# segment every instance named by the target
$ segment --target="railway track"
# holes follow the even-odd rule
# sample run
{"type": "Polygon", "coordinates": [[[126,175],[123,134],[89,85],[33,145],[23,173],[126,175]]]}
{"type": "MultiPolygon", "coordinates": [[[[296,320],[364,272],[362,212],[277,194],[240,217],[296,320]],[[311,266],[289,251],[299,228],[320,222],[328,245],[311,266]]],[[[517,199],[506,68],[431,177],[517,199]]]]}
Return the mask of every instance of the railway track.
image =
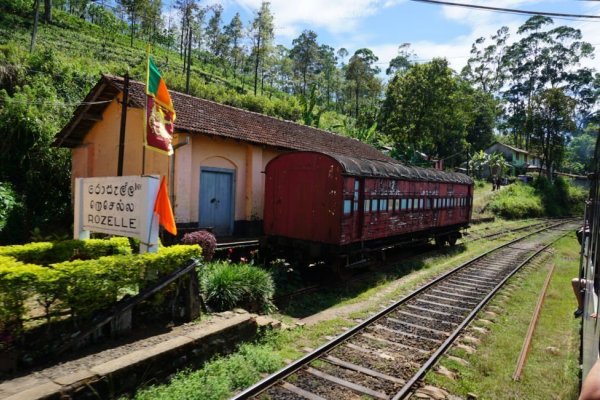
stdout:
{"type": "Polygon", "coordinates": [[[512,275],[566,232],[574,230],[576,226],[563,221],[540,229],[496,248],[454,269],[412,293],[321,347],[237,395],[232,399],[281,399],[288,400],[305,399],[312,400],[335,399],[404,399],[410,394],[416,384],[450,346],[468,324],[512,275]]]}

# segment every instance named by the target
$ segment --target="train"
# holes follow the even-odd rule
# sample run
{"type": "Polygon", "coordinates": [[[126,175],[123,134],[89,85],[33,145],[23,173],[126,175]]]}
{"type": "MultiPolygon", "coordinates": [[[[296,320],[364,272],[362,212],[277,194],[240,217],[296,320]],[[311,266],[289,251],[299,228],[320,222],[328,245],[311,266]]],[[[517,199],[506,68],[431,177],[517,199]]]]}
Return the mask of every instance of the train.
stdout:
{"type": "Polygon", "coordinates": [[[469,225],[472,213],[473,195],[473,180],[465,174],[408,166],[398,163],[310,151],[298,151],[278,155],[265,166],[264,235],[260,241],[261,251],[271,258],[279,257],[293,260],[298,265],[307,266],[324,263],[338,270],[360,266],[385,254],[385,250],[396,246],[434,240],[437,246],[454,245],[461,236],[461,230],[469,225]]]}

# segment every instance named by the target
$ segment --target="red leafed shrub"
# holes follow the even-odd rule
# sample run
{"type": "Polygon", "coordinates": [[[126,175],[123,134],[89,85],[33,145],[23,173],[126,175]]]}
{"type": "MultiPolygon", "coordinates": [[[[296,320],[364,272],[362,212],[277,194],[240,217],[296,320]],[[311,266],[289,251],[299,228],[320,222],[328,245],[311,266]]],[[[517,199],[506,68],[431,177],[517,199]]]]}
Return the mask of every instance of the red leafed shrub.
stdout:
{"type": "Polygon", "coordinates": [[[197,231],[193,232],[187,233],[182,237],[182,243],[190,245],[194,244],[198,244],[202,249],[202,253],[203,257],[206,261],[210,261],[213,257],[216,249],[217,242],[215,236],[211,233],[207,231],[197,231]]]}

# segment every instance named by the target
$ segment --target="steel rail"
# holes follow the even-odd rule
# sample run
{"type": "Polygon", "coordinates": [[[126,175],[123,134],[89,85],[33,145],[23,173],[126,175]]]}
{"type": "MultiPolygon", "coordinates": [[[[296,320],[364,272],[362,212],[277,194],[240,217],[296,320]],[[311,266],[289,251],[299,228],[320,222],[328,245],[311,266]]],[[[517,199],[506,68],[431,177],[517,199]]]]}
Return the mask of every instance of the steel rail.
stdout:
{"type": "MultiPolygon", "coordinates": [[[[551,246],[557,241],[568,234],[570,232],[566,232],[553,241],[542,248],[536,251],[522,262],[500,282],[496,286],[473,310],[463,321],[448,338],[430,357],[415,374],[411,379],[407,381],[405,385],[391,400],[399,400],[404,399],[415,383],[422,378],[435,363],[440,356],[450,347],[463,330],[475,317],[481,310],[495,295],[505,284],[509,279],[513,276],[525,265],[529,263],[532,259],[551,246]]],[[[559,225],[569,222],[564,222],[559,225]]],[[[546,228],[551,229],[552,227],[546,228]]]]}
{"type": "MultiPolygon", "coordinates": [[[[269,388],[279,381],[291,375],[307,364],[361,332],[367,327],[388,314],[392,313],[395,309],[452,275],[481,259],[496,251],[511,245],[543,231],[568,223],[570,221],[562,221],[551,226],[547,226],[504,244],[497,246],[490,250],[454,268],[421,287],[352,328],[338,336],[332,340],[299,359],[234,396],[230,400],[242,400],[258,394],[269,388]]],[[[446,340],[442,345],[445,351],[456,337],[458,333],[455,333],[452,341],[446,340]]],[[[435,351],[433,361],[428,362],[429,367],[443,352],[435,351]]],[[[407,390],[399,392],[404,394],[418,379],[411,379],[410,385],[406,385],[407,390]]],[[[469,314],[467,322],[469,322],[479,311],[469,314]]],[[[459,333],[467,325],[463,322],[458,330],[454,331],[459,333]]],[[[420,377],[427,371],[421,368],[417,374],[420,377]]],[[[499,284],[494,293],[503,285],[508,278],[506,278],[499,284]]],[[[493,296],[490,293],[484,300],[484,304],[493,296]]],[[[393,399],[401,398],[397,396],[393,399]]]]}

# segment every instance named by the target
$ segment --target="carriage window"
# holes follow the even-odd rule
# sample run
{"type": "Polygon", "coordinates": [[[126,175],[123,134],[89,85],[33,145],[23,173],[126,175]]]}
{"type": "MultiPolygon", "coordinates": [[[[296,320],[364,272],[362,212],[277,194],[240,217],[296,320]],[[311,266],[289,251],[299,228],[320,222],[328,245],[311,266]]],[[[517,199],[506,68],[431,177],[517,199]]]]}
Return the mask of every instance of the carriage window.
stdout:
{"type": "Polygon", "coordinates": [[[395,200],[391,199],[388,202],[388,211],[391,212],[393,211],[394,201],[395,200]]]}
{"type": "Polygon", "coordinates": [[[395,211],[399,211],[400,207],[400,199],[395,199],[394,202],[394,209],[395,211]]]}
{"type": "Polygon", "coordinates": [[[364,202],[364,212],[370,212],[370,205],[371,203],[369,199],[366,199],[364,202]]]}
{"type": "Polygon", "coordinates": [[[406,210],[407,208],[407,199],[401,199],[401,210],[406,210]]]}
{"type": "Polygon", "coordinates": [[[419,208],[422,209],[424,208],[424,199],[419,199],[419,208]]]}
{"type": "Polygon", "coordinates": [[[410,209],[408,210],[412,209],[412,199],[407,199],[407,209],[410,209]]]}
{"type": "Polygon", "coordinates": [[[358,180],[355,180],[354,187],[354,198],[353,196],[354,204],[354,210],[358,210],[359,192],[359,187],[360,185],[358,180]]]}
{"type": "Polygon", "coordinates": [[[388,207],[387,203],[388,203],[387,199],[380,199],[379,202],[379,210],[382,211],[386,211],[388,207]]]}
{"type": "Polygon", "coordinates": [[[351,214],[352,212],[352,201],[350,200],[344,200],[344,214],[347,215],[351,214]]]}
{"type": "Polygon", "coordinates": [[[378,211],[378,200],[376,199],[372,199],[371,202],[371,211],[374,212],[378,211]]]}

